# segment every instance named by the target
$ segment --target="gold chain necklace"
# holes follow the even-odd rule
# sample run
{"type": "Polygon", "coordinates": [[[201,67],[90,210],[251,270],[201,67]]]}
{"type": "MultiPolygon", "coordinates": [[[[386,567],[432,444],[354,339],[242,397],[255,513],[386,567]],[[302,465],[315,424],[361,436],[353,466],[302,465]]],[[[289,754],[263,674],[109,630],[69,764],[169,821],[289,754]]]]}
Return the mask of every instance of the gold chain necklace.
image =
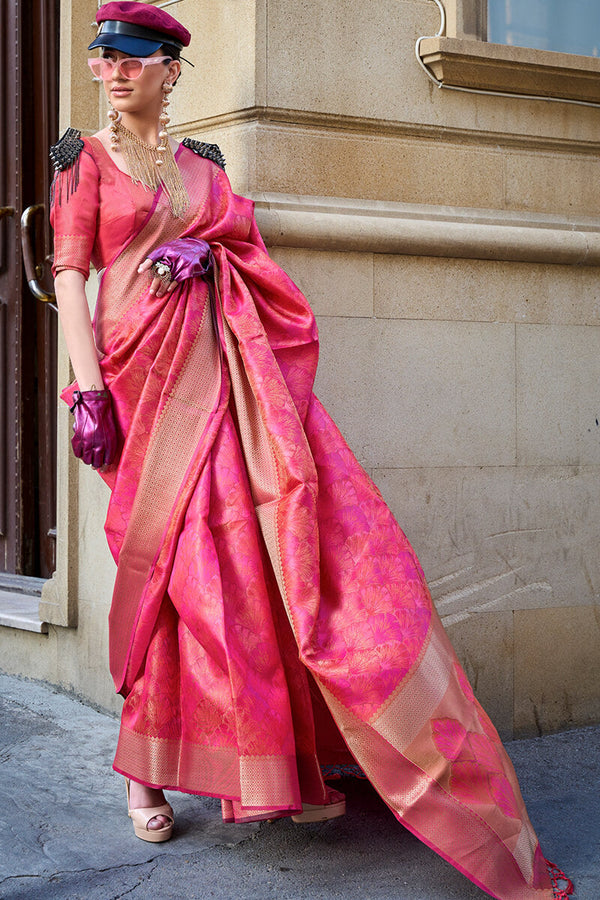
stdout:
{"type": "Polygon", "coordinates": [[[118,137],[118,147],[122,149],[129,173],[134,183],[141,183],[154,192],[162,185],[168,195],[173,214],[178,217],[182,217],[188,209],[190,202],[181,174],[174,157],[170,142],[157,146],[145,142],[123,125],[120,121],[115,121],[111,129],[118,137]]]}

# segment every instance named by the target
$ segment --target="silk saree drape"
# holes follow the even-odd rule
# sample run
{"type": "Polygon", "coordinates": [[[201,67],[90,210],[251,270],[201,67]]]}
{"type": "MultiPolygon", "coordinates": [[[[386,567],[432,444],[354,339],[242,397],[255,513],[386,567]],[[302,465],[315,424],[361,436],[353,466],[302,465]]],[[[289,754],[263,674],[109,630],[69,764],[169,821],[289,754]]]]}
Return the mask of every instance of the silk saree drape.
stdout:
{"type": "Polygon", "coordinates": [[[60,249],[55,265],[75,265],[61,236],[84,230],[86,251],[103,270],[94,326],[103,375],[113,397],[123,440],[119,463],[102,473],[112,492],[106,523],[107,538],[118,567],[110,618],[110,667],[117,688],[125,698],[115,768],[145,783],[222,797],[224,818],[241,822],[279,816],[327,799],[319,765],[355,759],[399,821],[492,896],[505,900],[547,900],[556,895],[511,764],[491,722],[476,700],[441,625],[414,552],[381,497],[312,391],[319,352],[315,320],[302,294],[268,256],[254,222],[252,203],[233,194],[222,170],[183,147],[176,156],[192,203],[184,220],[173,219],[166,196],[159,192],[140,215],[141,196],[93,139],[85,144],[77,190],[54,214],[60,249]],[[210,243],[216,264],[213,290],[203,278],[185,282],[173,294],[157,300],[136,268],[152,248],[183,235],[202,238],[210,243]],[[108,236],[102,225],[103,203],[108,221],[129,215],[132,227],[108,236]],[[92,195],[96,210],[93,220],[81,208],[92,195]]]}

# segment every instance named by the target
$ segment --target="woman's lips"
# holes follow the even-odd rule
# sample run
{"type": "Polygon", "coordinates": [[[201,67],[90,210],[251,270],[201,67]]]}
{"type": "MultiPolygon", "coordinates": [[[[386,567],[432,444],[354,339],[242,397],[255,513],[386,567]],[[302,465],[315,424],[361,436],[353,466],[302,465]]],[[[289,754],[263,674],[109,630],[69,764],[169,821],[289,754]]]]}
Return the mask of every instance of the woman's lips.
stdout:
{"type": "Polygon", "coordinates": [[[113,88],[112,90],[111,88],[111,93],[116,96],[124,96],[132,92],[132,89],[124,88],[113,88]]]}

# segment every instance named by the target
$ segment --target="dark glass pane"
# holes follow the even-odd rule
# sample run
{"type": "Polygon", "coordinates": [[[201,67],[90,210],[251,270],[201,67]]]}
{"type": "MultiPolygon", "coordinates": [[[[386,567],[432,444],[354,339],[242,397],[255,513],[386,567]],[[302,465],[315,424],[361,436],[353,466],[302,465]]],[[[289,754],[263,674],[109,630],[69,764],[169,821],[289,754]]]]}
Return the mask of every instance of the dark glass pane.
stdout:
{"type": "Polygon", "coordinates": [[[600,0],[488,0],[488,38],[490,42],[594,56],[600,56],[600,0]]]}

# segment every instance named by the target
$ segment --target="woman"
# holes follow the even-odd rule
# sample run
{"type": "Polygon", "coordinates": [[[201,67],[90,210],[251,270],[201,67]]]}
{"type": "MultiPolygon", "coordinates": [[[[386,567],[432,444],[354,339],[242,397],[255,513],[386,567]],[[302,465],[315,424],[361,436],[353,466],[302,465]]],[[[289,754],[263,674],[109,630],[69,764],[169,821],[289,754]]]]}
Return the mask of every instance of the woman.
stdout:
{"type": "Polygon", "coordinates": [[[268,257],[254,221],[251,202],[232,194],[217,147],[185,141],[179,147],[166,133],[166,102],[180,72],[179,51],[190,42],[188,32],[164,10],[132,2],[103,5],[97,16],[102,59],[89,61],[112,103],[111,126],[83,142],[72,129],[52,151],[57,171],[53,190],[56,290],[62,323],[78,384],[63,393],[75,412],[74,452],[98,468],[112,491],[105,530],[118,567],[110,619],[111,672],[124,701],[115,768],[128,778],[130,813],[137,836],[157,842],[171,837],[173,814],[162,788],[219,796],[225,821],[245,822],[291,815],[299,822],[343,815],[345,798],[323,783],[322,766],[358,763],[399,821],[490,894],[502,900],[548,900],[572,892],[558,889],[561,873],[545,861],[526,812],[513,769],[491,722],[476,700],[438,619],[415,554],[385,504],[311,391],[317,362],[317,333],[312,313],[300,292],[268,257]],[[90,259],[102,274],[94,326],[90,323],[84,291],[90,259]]]}

